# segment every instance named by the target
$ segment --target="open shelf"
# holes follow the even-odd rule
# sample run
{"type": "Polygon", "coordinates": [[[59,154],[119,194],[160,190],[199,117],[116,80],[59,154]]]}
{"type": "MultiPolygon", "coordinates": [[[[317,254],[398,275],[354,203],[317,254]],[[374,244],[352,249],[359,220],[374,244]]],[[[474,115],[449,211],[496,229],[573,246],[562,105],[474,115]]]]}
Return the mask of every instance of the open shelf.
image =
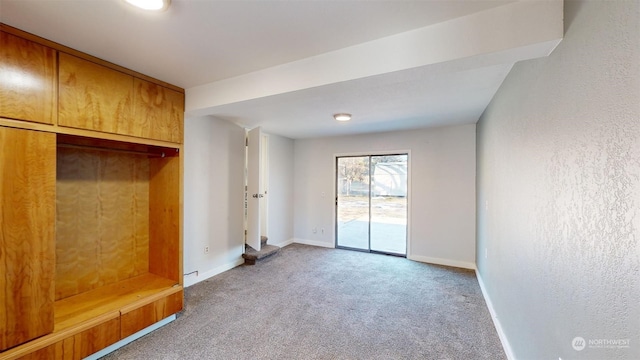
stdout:
{"type": "Polygon", "coordinates": [[[111,312],[120,312],[125,308],[138,307],[178,291],[182,289],[177,282],[149,273],[102,287],[57,301],[54,306],[55,322],[54,332],[58,332],[111,312]]]}
{"type": "Polygon", "coordinates": [[[176,281],[167,279],[148,272],[142,275],[104,286],[54,302],[55,316],[54,331],[25,344],[0,353],[0,360],[12,360],[21,359],[26,356],[30,359],[47,359],[58,358],[81,359],[138,331],[178,311],[182,306],[183,288],[176,281]]]}

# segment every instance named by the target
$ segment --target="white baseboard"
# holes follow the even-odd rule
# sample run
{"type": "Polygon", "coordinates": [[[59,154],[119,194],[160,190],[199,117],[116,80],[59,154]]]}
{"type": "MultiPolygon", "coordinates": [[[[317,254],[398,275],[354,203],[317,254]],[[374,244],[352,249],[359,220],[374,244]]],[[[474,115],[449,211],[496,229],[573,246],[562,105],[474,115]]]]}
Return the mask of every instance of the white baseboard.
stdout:
{"type": "Polygon", "coordinates": [[[281,248],[285,247],[293,243],[295,239],[291,238],[290,239],[283,241],[279,243],[275,243],[271,245],[277,246],[281,248]]]}
{"type": "Polygon", "coordinates": [[[486,290],[484,283],[480,274],[476,268],[476,276],[484,298],[491,315],[492,319],[500,340],[508,360],[514,360],[516,359],[513,353],[513,351],[508,341],[505,333],[498,318],[494,308],[491,300],[486,290]]]}
{"type": "Polygon", "coordinates": [[[302,239],[298,238],[293,238],[293,243],[315,246],[329,248],[335,248],[335,246],[333,243],[329,243],[315,240],[302,239]]]}
{"type": "Polygon", "coordinates": [[[185,276],[184,281],[184,288],[188,287],[205,280],[219,274],[229,270],[243,264],[245,259],[239,258],[238,260],[222,265],[208,271],[187,276],[185,276]]]}
{"type": "Polygon", "coordinates": [[[93,354],[83,359],[86,360],[96,360],[138,339],[139,338],[148,334],[167,324],[168,324],[176,319],[176,315],[174,314],[153,324],[148,327],[141,330],[93,354]]]}
{"type": "Polygon", "coordinates": [[[469,269],[474,270],[476,269],[475,263],[446,259],[420,256],[407,255],[407,259],[415,261],[433,264],[440,265],[469,269]]]}

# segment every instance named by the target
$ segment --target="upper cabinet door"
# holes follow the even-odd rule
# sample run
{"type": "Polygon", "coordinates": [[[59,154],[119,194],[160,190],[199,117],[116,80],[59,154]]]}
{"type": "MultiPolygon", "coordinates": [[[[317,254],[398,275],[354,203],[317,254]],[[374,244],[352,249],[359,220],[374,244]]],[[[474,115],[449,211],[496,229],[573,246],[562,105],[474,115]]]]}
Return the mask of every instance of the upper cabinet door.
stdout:
{"type": "Polygon", "coordinates": [[[133,80],[132,76],[65,53],[59,52],[59,109],[58,124],[62,126],[113,133],[126,133],[118,129],[123,127],[128,128],[132,118],[133,80]]]}
{"type": "Polygon", "coordinates": [[[52,49],[4,32],[0,32],[0,117],[50,124],[54,124],[56,116],[56,51],[52,49]]]}
{"type": "Polygon", "coordinates": [[[132,128],[129,130],[136,136],[179,143],[183,142],[184,94],[141,79],[134,78],[134,117],[135,121],[131,123],[132,128]]]}
{"type": "Polygon", "coordinates": [[[0,212],[0,351],[20,344],[53,331],[54,325],[55,226],[56,216],[56,135],[52,133],[0,127],[0,212]]]}

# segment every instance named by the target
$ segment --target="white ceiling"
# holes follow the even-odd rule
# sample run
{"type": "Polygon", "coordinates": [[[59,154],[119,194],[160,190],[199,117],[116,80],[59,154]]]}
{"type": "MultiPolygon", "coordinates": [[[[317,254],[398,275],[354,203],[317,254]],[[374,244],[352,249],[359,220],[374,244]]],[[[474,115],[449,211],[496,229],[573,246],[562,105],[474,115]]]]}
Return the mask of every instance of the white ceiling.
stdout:
{"type": "MultiPolygon", "coordinates": [[[[121,0],[0,0],[0,21],[7,24],[187,89],[187,119],[192,116],[213,116],[249,127],[262,126],[265,131],[294,138],[338,135],[476,122],[515,61],[549,54],[548,46],[525,57],[508,52],[507,48],[495,47],[491,50],[466,54],[465,50],[478,48],[477,42],[457,41],[461,51],[453,49],[448,59],[422,60],[412,51],[395,51],[404,40],[422,40],[418,31],[430,31],[429,39],[446,43],[456,28],[471,40],[475,31],[465,27],[479,19],[492,19],[484,27],[493,27],[493,17],[473,17],[479,14],[509,17],[514,0],[416,1],[395,0],[375,1],[326,1],[308,0],[286,1],[237,1],[173,0],[169,11],[151,14],[132,8],[121,0]],[[382,56],[365,56],[365,46],[376,49],[392,49],[395,58],[417,58],[417,62],[396,65],[382,56]],[[349,123],[336,123],[330,116],[336,112],[352,112],[355,118],[349,123]],[[441,28],[449,32],[439,37],[434,31],[441,28]],[[505,54],[503,61],[490,54],[505,54]]],[[[513,48],[529,47],[559,37],[546,34],[538,39],[530,34],[537,29],[518,30],[521,21],[513,21],[514,33],[509,38],[520,36],[522,41],[509,45],[513,48]]],[[[544,13],[541,28],[548,27],[548,13],[544,13]]],[[[521,8],[517,12],[532,13],[530,9],[521,8]]],[[[501,32],[510,33],[510,29],[502,27],[501,32]]]]}

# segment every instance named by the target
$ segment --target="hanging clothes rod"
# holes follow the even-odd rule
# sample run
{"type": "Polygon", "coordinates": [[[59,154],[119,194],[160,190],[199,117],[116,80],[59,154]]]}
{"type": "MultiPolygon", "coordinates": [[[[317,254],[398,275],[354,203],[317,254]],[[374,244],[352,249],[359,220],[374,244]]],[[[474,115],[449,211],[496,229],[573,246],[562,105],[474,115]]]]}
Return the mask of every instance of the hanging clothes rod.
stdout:
{"type": "MultiPolygon", "coordinates": [[[[119,153],[135,155],[139,156],[158,157],[166,157],[167,155],[166,151],[156,152],[149,152],[129,150],[120,149],[95,146],[87,145],[80,145],[60,143],[56,146],[63,148],[77,149],[92,150],[106,152],[115,152],[119,153]]],[[[176,154],[179,149],[175,149],[176,154]]]]}

